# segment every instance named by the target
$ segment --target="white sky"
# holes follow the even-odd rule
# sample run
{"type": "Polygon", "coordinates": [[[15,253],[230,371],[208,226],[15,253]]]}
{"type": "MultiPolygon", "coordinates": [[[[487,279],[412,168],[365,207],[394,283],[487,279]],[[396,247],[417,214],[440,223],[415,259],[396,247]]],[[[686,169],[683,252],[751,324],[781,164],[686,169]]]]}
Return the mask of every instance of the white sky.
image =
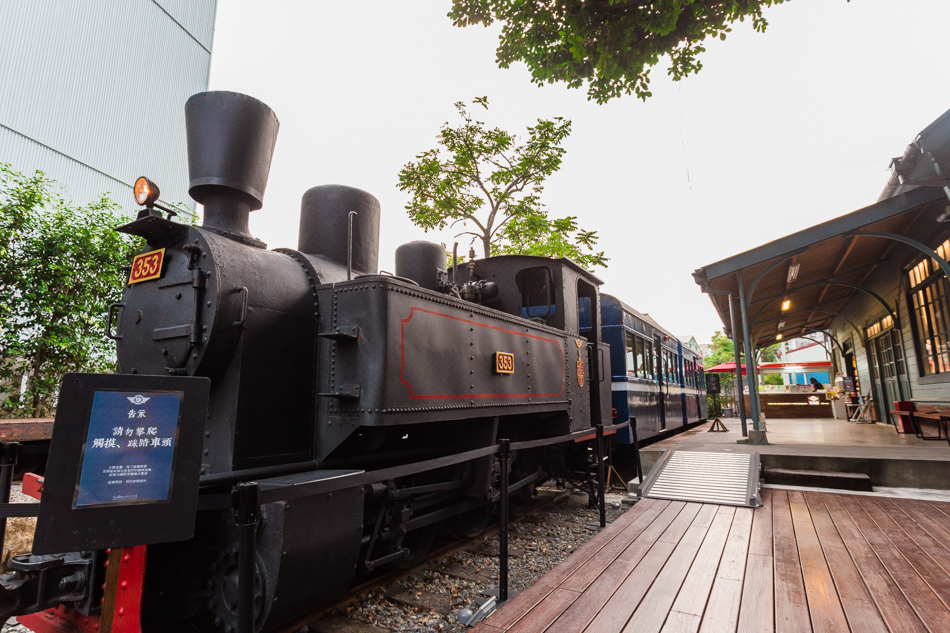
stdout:
{"type": "Polygon", "coordinates": [[[334,183],[360,187],[378,198],[382,207],[380,267],[392,272],[394,248],[413,239],[453,242],[452,234],[425,233],[409,221],[404,208],[409,196],[397,189],[397,171],[418,153],[435,146],[435,135],[445,121],[456,122],[453,102],[487,95],[492,109],[478,113],[486,123],[519,132],[539,118],[561,116],[574,121],[563,166],[548,182],[543,198],[553,216],[577,215],[583,228],[597,231],[610,263],[596,272],[606,283],[602,289],[649,313],[668,329],[706,343],[721,325],[710,302],[691,278],[692,270],[875,202],[886,182],[888,165],[922,129],[950,107],[950,85],[945,74],[950,3],[945,0],[794,0],[766,11],[770,26],[764,34],[754,32],[749,22],[737,24],[726,42],[709,42],[701,73],[676,83],[667,79],[664,65],[652,71],[652,97],[645,103],[631,95],[601,106],[586,99],[586,90],[571,90],[559,84],[536,87],[523,65],[501,71],[494,62],[498,28],[454,28],[447,16],[449,0],[377,1],[283,1],[219,0],[210,79],[211,89],[241,91],[264,101],[277,113],[281,126],[263,209],[252,214],[251,230],[271,247],[296,247],[300,197],[311,186],[334,183]]]}

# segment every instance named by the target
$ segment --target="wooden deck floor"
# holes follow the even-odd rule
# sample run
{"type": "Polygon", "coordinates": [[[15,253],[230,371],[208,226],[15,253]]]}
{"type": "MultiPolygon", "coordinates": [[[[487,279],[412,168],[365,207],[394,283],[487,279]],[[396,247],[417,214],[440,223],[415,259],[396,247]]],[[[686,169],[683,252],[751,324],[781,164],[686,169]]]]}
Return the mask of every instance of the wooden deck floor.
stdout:
{"type": "Polygon", "coordinates": [[[644,499],[553,570],[474,629],[474,633],[559,633],[758,632],[853,631],[857,633],[898,632],[950,633],[950,503],[841,494],[763,489],[764,506],[756,509],[644,499]]]}

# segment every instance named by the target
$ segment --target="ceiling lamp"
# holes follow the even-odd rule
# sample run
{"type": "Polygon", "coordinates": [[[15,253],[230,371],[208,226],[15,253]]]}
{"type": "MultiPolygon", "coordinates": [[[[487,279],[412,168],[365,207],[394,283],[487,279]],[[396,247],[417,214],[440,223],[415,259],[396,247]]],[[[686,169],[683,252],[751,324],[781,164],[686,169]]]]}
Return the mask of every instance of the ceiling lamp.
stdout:
{"type": "Polygon", "coordinates": [[[791,305],[791,304],[790,300],[786,299],[787,300],[784,300],[781,307],[782,311],[786,311],[790,309],[791,305]]]}
{"type": "Polygon", "coordinates": [[[787,277],[787,283],[793,283],[797,278],[800,266],[800,263],[794,263],[789,266],[787,277]]]}

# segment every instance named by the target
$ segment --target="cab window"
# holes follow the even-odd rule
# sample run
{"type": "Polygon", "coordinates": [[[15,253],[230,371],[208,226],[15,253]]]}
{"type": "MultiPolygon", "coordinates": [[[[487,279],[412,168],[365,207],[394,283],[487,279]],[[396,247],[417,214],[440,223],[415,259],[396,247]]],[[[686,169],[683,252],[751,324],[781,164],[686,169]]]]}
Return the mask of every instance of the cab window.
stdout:
{"type": "Polygon", "coordinates": [[[546,267],[536,267],[523,270],[516,274],[515,280],[521,296],[521,308],[522,316],[526,318],[547,318],[553,316],[556,312],[556,304],[552,272],[546,267]]]}

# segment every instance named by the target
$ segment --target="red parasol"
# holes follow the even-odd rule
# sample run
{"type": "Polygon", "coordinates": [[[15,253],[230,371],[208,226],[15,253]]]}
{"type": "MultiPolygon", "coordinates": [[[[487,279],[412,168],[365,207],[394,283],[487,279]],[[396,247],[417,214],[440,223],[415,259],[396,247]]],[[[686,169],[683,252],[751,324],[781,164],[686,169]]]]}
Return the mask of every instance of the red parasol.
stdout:
{"type": "MultiPolygon", "coordinates": [[[[736,365],[734,361],[729,361],[705,370],[705,372],[728,373],[735,373],[736,369],[736,365]]],[[[742,374],[744,377],[747,373],[745,365],[742,365],[742,374]]]]}

